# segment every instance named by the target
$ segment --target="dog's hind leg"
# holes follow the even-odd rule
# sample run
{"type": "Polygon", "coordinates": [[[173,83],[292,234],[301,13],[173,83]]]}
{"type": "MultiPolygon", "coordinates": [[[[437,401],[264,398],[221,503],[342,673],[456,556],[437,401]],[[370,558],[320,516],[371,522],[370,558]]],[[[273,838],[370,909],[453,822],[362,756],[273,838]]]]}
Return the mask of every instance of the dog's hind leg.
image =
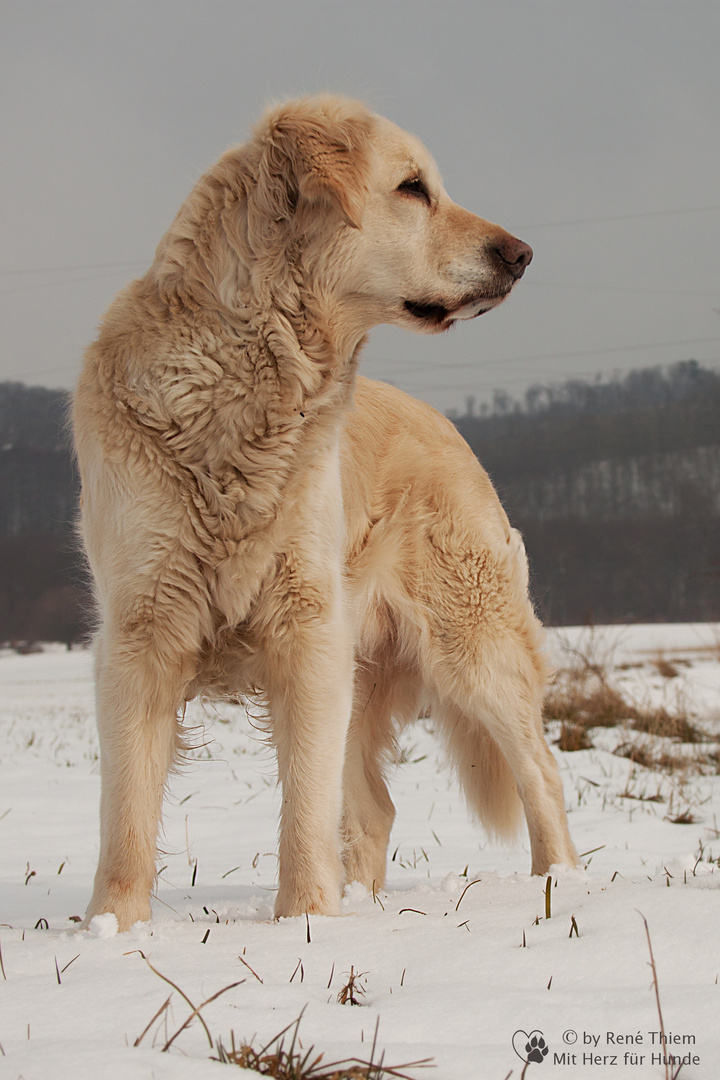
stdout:
{"type": "Polygon", "coordinates": [[[426,576],[428,624],[423,670],[440,705],[440,718],[471,807],[488,822],[490,832],[508,832],[517,818],[517,795],[522,802],[530,836],[533,873],[542,874],[554,863],[576,864],[577,858],[570,839],[560,776],[543,734],[542,706],[548,673],[542,653],[541,629],[527,597],[527,564],[520,535],[510,530],[505,550],[483,544],[474,523],[462,533],[456,522],[443,522],[433,535],[429,561],[435,572],[426,576]]]}
{"type": "Polygon", "coordinates": [[[343,858],[346,882],[359,881],[371,890],[382,887],[385,881],[387,849],[396,812],[383,775],[385,766],[394,749],[392,706],[385,679],[377,668],[369,667],[356,673],[353,713],[348,734],[344,767],[343,858]]]}
{"type": "Polygon", "coordinates": [[[146,636],[123,635],[106,628],[96,645],[96,693],[101,769],[101,845],[94,890],[85,918],[85,926],[95,915],[114,912],[120,930],[127,930],[137,921],[150,919],[150,896],[155,878],[156,845],[167,773],[174,763],[180,741],[178,715],[190,669],[187,663],[161,656],[146,636]]]}

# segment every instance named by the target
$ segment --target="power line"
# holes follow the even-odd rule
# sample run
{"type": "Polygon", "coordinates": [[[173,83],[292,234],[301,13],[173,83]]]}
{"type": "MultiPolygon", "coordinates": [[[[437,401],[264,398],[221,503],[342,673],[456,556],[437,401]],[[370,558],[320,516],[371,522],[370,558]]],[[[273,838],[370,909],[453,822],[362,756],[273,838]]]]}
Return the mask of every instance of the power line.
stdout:
{"type": "MultiPolygon", "coordinates": [[[[403,380],[404,387],[412,388],[405,391],[413,395],[423,391],[450,391],[460,394],[464,393],[485,394],[498,390],[504,390],[512,386],[523,386],[528,384],[528,376],[522,375],[511,378],[505,378],[500,375],[480,380],[484,373],[485,365],[479,364],[477,370],[478,380],[469,379],[461,383],[426,386],[411,379],[403,380]]],[[[543,380],[542,385],[553,383],[563,383],[574,379],[591,380],[610,373],[584,369],[580,371],[560,371],[543,380]]],[[[720,362],[720,356],[702,359],[702,366],[709,366],[720,362]]]]}
{"type": "MultiPolygon", "coordinates": [[[[28,377],[35,381],[38,376],[67,376],[72,374],[74,379],[80,375],[81,367],[79,362],[76,368],[62,367],[29,371],[17,374],[5,373],[0,376],[0,383],[5,382],[24,382],[28,377]]],[[[33,381],[30,385],[40,385],[33,381]]],[[[66,389],[66,387],[59,387],[59,389],[66,389]]],[[[80,350],[80,353],[85,350],[80,350]]]]}
{"type": "MultiPolygon", "coordinates": [[[[720,337],[711,337],[649,343],[639,345],[617,346],[597,349],[579,350],[564,352],[554,352],[506,358],[501,358],[491,361],[492,365],[504,365],[519,363],[526,363],[542,360],[549,360],[566,359],[575,357],[618,354],[670,347],[679,347],[690,345],[719,342],[720,337]]],[[[449,370],[477,368],[478,360],[469,361],[443,362],[442,367],[438,373],[442,374],[449,370]]],[[[397,367],[404,371],[408,369],[413,362],[405,363],[401,358],[391,362],[397,367]]]]}
{"type": "Polygon", "coordinates": [[[72,278],[68,278],[52,281],[36,282],[32,284],[11,287],[4,289],[0,289],[0,296],[33,291],[45,288],[56,288],[73,284],[116,278],[121,271],[113,270],[103,273],[99,273],[72,278]]]}
{"type": "Polygon", "coordinates": [[[591,217],[580,219],[572,219],[516,226],[518,230],[525,230],[571,226],[600,223],[618,222],[638,219],[711,212],[720,210],[720,205],[708,205],[710,206],[639,212],[626,214],[591,217]]]}
{"type": "Polygon", "coordinates": [[[545,287],[567,289],[576,289],[590,291],[614,292],[640,294],[681,296],[686,297],[707,297],[720,300],[720,287],[714,291],[690,291],[667,288],[655,288],[619,285],[607,285],[587,284],[575,282],[567,283],[540,281],[532,279],[523,282],[522,288],[524,292],[529,287],[545,287]]]}
{"type": "Polygon", "coordinates": [[[112,269],[128,268],[147,265],[147,260],[141,262],[137,260],[133,261],[72,265],[38,268],[14,269],[0,270],[0,276],[21,276],[37,274],[71,272],[112,269]]]}

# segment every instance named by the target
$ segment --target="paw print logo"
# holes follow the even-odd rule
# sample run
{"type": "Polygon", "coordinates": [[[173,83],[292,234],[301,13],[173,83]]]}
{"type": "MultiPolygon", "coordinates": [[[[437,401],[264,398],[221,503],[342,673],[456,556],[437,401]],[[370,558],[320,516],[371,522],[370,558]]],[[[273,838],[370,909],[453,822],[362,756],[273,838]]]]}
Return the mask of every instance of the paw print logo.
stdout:
{"type": "Polygon", "coordinates": [[[528,1033],[521,1029],[514,1033],[512,1041],[513,1048],[522,1061],[529,1063],[542,1063],[548,1055],[549,1049],[545,1041],[543,1033],[536,1029],[528,1033]]]}
{"type": "Polygon", "coordinates": [[[548,1054],[548,1048],[542,1035],[538,1033],[537,1035],[533,1035],[526,1045],[525,1050],[527,1057],[527,1062],[534,1062],[541,1063],[548,1054]]]}

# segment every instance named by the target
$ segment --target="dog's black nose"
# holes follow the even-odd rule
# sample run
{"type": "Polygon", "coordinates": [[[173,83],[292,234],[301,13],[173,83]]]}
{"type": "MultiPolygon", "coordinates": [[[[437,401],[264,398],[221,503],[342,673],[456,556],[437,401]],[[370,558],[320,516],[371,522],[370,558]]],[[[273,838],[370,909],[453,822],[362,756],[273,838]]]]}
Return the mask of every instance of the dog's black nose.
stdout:
{"type": "Polygon", "coordinates": [[[514,237],[508,235],[496,243],[495,250],[501,261],[514,278],[519,279],[533,258],[533,252],[530,246],[514,237]]]}

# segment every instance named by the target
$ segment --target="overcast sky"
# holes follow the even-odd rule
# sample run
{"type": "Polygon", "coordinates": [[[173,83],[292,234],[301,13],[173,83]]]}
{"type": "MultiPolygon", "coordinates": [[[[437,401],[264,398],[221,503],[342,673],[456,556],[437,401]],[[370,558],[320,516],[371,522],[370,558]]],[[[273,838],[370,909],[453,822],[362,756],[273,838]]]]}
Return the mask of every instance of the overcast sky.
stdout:
{"type": "Polygon", "coordinates": [[[536,258],[513,297],[497,311],[441,337],[425,338],[389,327],[373,331],[363,369],[445,409],[489,397],[497,387],[521,396],[528,385],[695,358],[720,367],[720,3],[716,0],[474,0],[363,0],[90,0],[0,0],[0,145],[2,152],[0,215],[0,378],[54,386],[73,386],[83,350],[117,289],[148,266],[157,243],[196,178],[229,145],[243,141],[266,102],[326,89],[353,95],[422,138],[437,160],[453,199],[514,232],[533,246],[536,258]]]}

